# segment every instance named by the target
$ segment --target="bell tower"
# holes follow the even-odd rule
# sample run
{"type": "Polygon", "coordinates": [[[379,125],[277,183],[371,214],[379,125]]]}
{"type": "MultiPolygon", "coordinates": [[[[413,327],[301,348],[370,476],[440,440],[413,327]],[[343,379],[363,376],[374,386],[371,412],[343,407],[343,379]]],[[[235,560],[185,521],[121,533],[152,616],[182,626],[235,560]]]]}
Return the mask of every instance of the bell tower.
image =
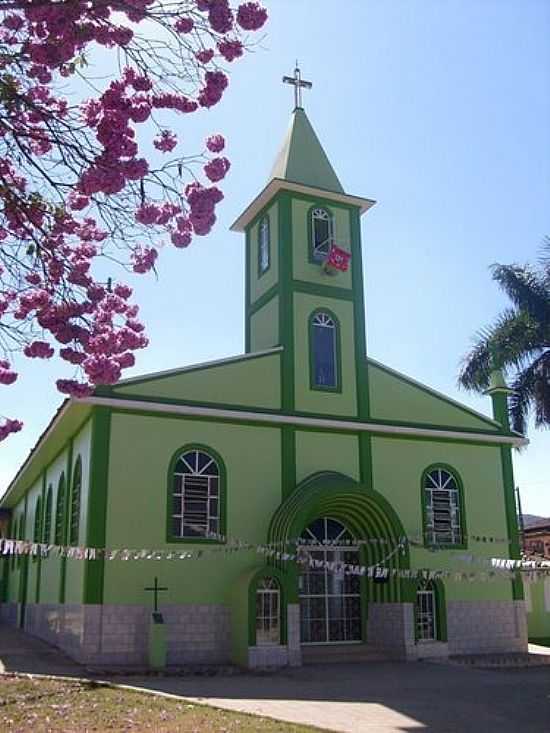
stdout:
{"type": "Polygon", "coordinates": [[[281,346],[283,350],[281,376],[282,411],[286,412],[366,419],[369,415],[366,352],[366,343],[360,217],[374,205],[374,200],[350,195],[345,192],[302,106],[301,90],[313,86],[302,79],[297,66],[293,77],[284,77],[283,82],[294,85],[295,103],[289,127],[266,186],[233,224],[232,230],[246,233],[246,277],[245,336],[247,353],[281,346]]]}

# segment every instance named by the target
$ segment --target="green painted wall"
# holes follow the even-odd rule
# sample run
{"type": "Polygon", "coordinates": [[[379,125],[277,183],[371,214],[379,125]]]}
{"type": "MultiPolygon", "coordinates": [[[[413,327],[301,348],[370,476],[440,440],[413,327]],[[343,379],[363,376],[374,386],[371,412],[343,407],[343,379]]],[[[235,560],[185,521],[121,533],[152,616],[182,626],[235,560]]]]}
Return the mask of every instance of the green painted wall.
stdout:
{"type": "Polygon", "coordinates": [[[529,581],[524,581],[524,585],[526,593],[526,601],[528,625],[528,634],[530,639],[545,639],[550,646],[550,577],[547,578],[529,581]]]}
{"type": "Polygon", "coordinates": [[[256,312],[250,318],[251,352],[265,350],[280,344],[279,325],[279,296],[274,296],[256,312]]]}
{"type": "MultiPolygon", "coordinates": [[[[227,472],[227,534],[255,542],[265,542],[270,518],[281,500],[281,442],[279,429],[228,425],[222,427],[214,422],[142,416],[114,413],[112,419],[109,466],[106,546],[117,548],[172,548],[179,551],[214,547],[210,545],[180,543],[166,544],[166,518],[167,472],[170,461],[176,451],[187,444],[198,443],[211,447],[223,458],[227,472]]],[[[171,590],[162,597],[165,602],[230,603],[229,592],[233,582],[247,569],[264,563],[262,556],[246,552],[232,554],[206,555],[200,560],[164,562],[145,561],[141,562],[105,561],[104,599],[105,603],[151,603],[150,595],[143,591],[143,585],[151,583],[155,574],[171,590]]]]}
{"type": "Polygon", "coordinates": [[[295,432],[296,440],[296,483],[321,470],[340,472],[360,481],[359,468],[359,438],[355,435],[333,434],[318,432],[297,431],[295,432]]]}
{"type": "Polygon", "coordinates": [[[457,428],[481,429],[489,432],[498,430],[498,426],[493,425],[425,390],[420,387],[405,381],[369,362],[368,366],[369,382],[370,408],[372,419],[412,422],[430,425],[451,426],[457,428]]]}
{"type": "Polygon", "coordinates": [[[269,217],[270,227],[270,266],[268,270],[259,277],[258,268],[258,238],[259,218],[256,222],[250,229],[250,249],[249,254],[250,260],[249,264],[251,277],[250,288],[251,305],[268,290],[278,283],[279,275],[278,232],[278,203],[276,202],[265,211],[265,215],[269,217]]]}
{"type": "MultiPolygon", "coordinates": [[[[464,489],[465,519],[468,534],[501,538],[508,537],[504,502],[500,451],[499,447],[478,446],[374,437],[372,441],[373,487],[387,498],[402,520],[406,534],[415,537],[422,534],[422,506],[421,479],[423,471],[433,463],[442,463],[451,466],[461,479],[464,489]]],[[[509,557],[509,546],[505,543],[501,544],[470,542],[467,549],[441,550],[434,552],[421,547],[411,547],[411,566],[419,568],[448,569],[465,572],[481,572],[485,567],[457,560],[460,555],[472,553],[481,558],[509,557]]],[[[511,600],[511,582],[445,582],[447,600],[490,599],[511,600]]]]}
{"type": "MultiPolygon", "coordinates": [[[[82,464],[82,475],[79,530],[78,545],[84,545],[86,541],[85,532],[88,516],[88,500],[90,465],[91,435],[91,421],[88,421],[81,431],[75,436],[73,446],[73,458],[71,470],[74,471],[74,467],[79,456],[82,464]]],[[[82,560],[66,558],[65,603],[81,603],[83,599],[85,564],[82,560]]]]}
{"type": "Polygon", "coordinates": [[[295,407],[299,411],[347,416],[357,416],[357,402],[354,335],[353,328],[353,304],[349,301],[297,292],[294,295],[294,312],[295,326],[294,331],[295,369],[295,407]],[[324,307],[332,311],[339,320],[341,329],[340,338],[342,393],[320,391],[310,389],[309,356],[309,319],[313,310],[324,307]]]}
{"type": "Polygon", "coordinates": [[[156,377],[136,383],[118,387],[113,390],[114,395],[155,397],[159,398],[186,401],[262,407],[274,409],[280,407],[280,354],[274,354],[215,366],[184,371],[178,374],[156,377]]]}
{"type": "MultiPolygon", "coordinates": [[[[58,603],[60,595],[61,575],[62,559],[54,555],[48,557],[41,560],[40,567],[41,576],[40,583],[40,602],[45,603],[58,603]]],[[[51,484],[53,489],[52,516],[50,542],[54,543],[55,525],[55,514],[57,503],[59,480],[63,473],[65,477],[65,504],[67,501],[68,483],[67,468],[67,450],[64,450],[46,471],[46,488],[51,484]]]]}
{"type": "MultiPolygon", "coordinates": [[[[309,262],[309,229],[308,214],[314,201],[292,198],[292,226],[293,277],[297,280],[301,280],[319,285],[351,289],[352,285],[352,277],[353,259],[347,272],[341,272],[334,276],[326,275],[319,265],[309,262]]],[[[318,205],[328,208],[334,216],[335,234],[335,241],[346,250],[351,251],[351,231],[349,210],[335,205],[328,199],[318,199],[318,205]]]]}

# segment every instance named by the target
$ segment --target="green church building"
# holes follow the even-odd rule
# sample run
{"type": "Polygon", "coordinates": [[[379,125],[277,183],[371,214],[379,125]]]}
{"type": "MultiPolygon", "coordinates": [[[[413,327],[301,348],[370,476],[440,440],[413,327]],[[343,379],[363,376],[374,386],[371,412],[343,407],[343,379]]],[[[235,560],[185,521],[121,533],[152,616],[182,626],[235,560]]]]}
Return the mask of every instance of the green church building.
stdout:
{"type": "Polygon", "coordinates": [[[126,379],[111,387],[98,388],[92,398],[66,399],[11,483],[0,504],[7,526],[4,537],[73,548],[73,552],[5,556],[1,573],[0,618],[52,643],[88,665],[144,665],[147,661],[153,578],[165,589],[158,597],[166,628],[168,664],[298,665],[313,660],[369,658],[370,652],[405,659],[527,650],[526,612],[521,580],[510,575],[483,577],[491,557],[519,558],[511,450],[526,441],[507,424],[506,387],[494,374],[492,417],[485,416],[367,356],[360,220],[376,202],[345,192],[299,102],[267,185],[233,224],[232,231],[244,233],[246,252],[245,353],[233,358],[126,379]],[[346,269],[329,264],[333,245],[352,255],[346,269]],[[263,552],[233,548],[231,537],[264,547],[263,552]],[[124,548],[151,548],[152,559],[129,557],[124,548]],[[471,556],[468,582],[458,576],[464,555],[471,556]],[[85,552],[77,548],[107,548],[106,552],[85,552]]]}

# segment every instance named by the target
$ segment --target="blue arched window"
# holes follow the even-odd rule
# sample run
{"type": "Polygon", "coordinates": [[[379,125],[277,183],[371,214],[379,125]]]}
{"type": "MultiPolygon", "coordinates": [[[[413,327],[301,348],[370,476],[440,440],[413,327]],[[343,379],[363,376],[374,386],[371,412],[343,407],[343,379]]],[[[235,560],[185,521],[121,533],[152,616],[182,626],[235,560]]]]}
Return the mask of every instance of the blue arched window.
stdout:
{"type": "Polygon", "coordinates": [[[327,311],[319,310],[314,313],[310,319],[310,385],[312,389],[339,391],[340,387],[339,340],[339,325],[335,316],[327,311]]]}

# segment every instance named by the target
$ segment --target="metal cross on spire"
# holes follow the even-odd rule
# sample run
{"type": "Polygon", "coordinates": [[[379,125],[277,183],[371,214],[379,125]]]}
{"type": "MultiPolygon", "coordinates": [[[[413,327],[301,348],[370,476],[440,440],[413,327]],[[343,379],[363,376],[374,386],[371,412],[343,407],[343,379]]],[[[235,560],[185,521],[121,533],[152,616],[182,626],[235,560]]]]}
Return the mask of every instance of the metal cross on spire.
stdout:
{"type": "Polygon", "coordinates": [[[302,108],[302,88],[306,88],[308,89],[312,88],[312,82],[301,80],[301,72],[298,65],[298,60],[296,64],[293,77],[283,76],[283,83],[294,85],[295,108],[302,108]]]}

